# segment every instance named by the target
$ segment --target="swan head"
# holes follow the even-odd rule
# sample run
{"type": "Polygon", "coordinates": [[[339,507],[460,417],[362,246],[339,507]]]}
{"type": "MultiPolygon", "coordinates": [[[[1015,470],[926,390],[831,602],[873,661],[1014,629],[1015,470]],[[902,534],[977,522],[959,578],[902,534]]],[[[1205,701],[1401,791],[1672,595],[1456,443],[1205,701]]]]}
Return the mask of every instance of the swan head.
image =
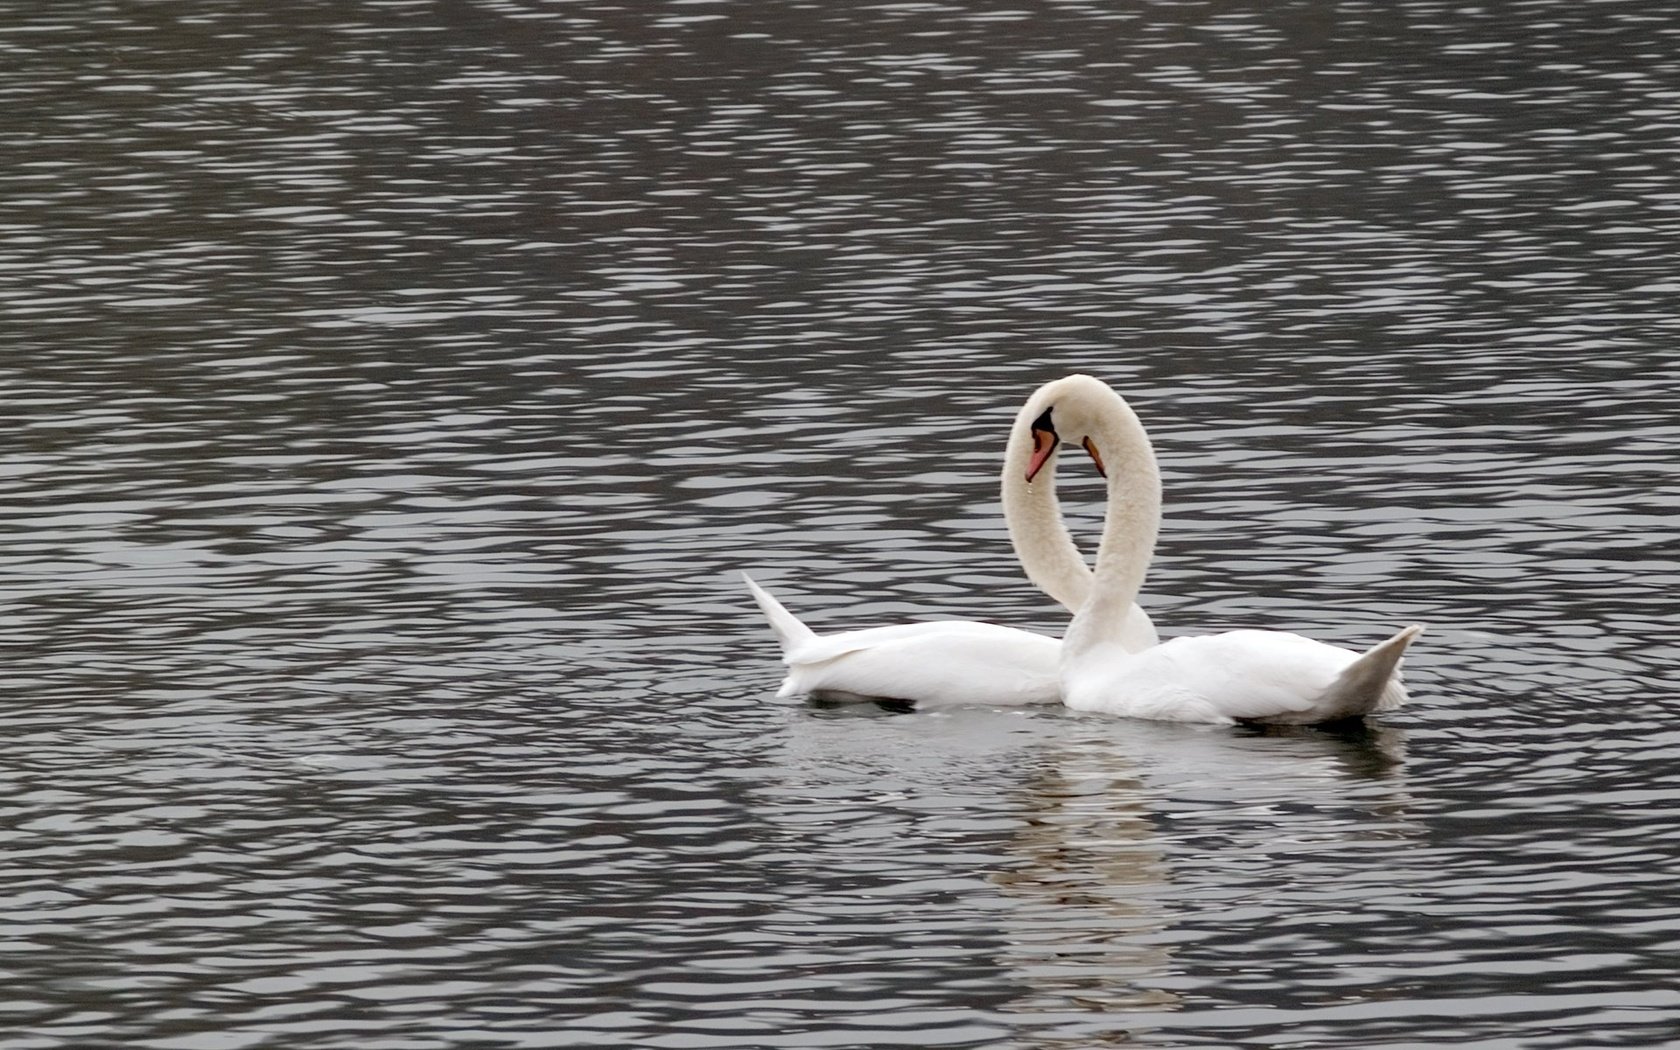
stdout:
{"type": "Polygon", "coordinates": [[[1030,483],[1053,457],[1062,442],[1077,443],[1090,455],[1099,473],[1106,477],[1107,473],[1101,448],[1117,412],[1129,416],[1133,415],[1124,400],[1105,383],[1088,375],[1076,374],[1042,385],[1028,400],[1018,415],[1015,424],[1019,447],[1030,450],[1024,468],[1026,481],[1030,483]]]}

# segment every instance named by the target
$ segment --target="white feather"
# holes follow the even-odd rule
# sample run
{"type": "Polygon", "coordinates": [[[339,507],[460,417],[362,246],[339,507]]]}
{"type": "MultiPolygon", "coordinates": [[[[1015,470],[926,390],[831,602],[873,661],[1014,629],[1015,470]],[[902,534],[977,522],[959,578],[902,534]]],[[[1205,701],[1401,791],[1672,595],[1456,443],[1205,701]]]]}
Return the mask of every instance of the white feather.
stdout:
{"type": "MultiPolygon", "coordinates": [[[[935,621],[817,635],[748,577],[747,584],[781,642],[789,672],[778,695],[799,693],[842,698],[878,697],[909,700],[925,704],[964,703],[1006,705],[1058,702],[1061,640],[987,622],[935,621]]],[[[1034,441],[1012,434],[1006,451],[1001,498],[1016,554],[1033,582],[1072,612],[1087,599],[1092,575],[1068,533],[1056,498],[1053,469],[1046,470],[1036,484],[1025,480],[1034,441]]],[[[1131,651],[1155,645],[1159,638],[1147,613],[1131,603],[1118,625],[1118,643],[1131,651]]]]}
{"type": "Polygon", "coordinates": [[[1078,662],[1063,679],[1064,701],[1070,709],[1161,720],[1225,723],[1244,721],[1300,724],[1333,721],[1396,709],[1406,700],[1406,689],[1394,672],[1405,646],[1422,630],[1415,626],[1402,631],[1364,655],[1291,633],[1251,630],[1178,638],[1138,654],[1110,653],[1106,659],[1078,662]]]}
{"type": "Polygon", "coordinates": [[[821,635],[812,632],[746,574],[742,576],[779,636],[789,671],[777,695],[809,694],[818,697],[903,699],[925,704],[962,704],[1019,705],[1057,702],[1060,698],[1058,683],[1060,640],[1017,629],[977,621],[935,621],[896,625],[821,635]]]}
{"type": "Polygon", "coordinates": [[[1072,709],[1162,720],[1223,723],[1239,721],[1304,724],[1345,720],[1398,707],[1407,697],[1397,669],[1407,646],[1423,627],[1410,626],[1362,654],[1289,633],[1247,630],[1179,639],[1135,652],[1120,644],[1128,609],[1144,579],[1160,521],[1161,486],[1152,446],[1137,416],[1119,395],[1095,378],[1076,375],[1047,384],[1034,394],[1017,420],[1016,442],[1027,419],[1050,418],[1062,445],[1082,444],[1107,463],[1108,507],[1102,540],[1088,596],[1069,627],[1063,648],[1061,686],[1065,703],[1072,709]]]}

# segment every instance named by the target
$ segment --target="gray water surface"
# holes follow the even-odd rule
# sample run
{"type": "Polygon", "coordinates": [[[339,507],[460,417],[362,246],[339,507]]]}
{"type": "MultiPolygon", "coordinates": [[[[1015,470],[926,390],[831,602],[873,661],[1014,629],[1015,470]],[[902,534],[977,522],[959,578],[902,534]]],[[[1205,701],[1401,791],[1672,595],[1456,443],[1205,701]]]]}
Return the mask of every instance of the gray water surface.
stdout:
{"type": "MultiPolygon", "coordinates": [[[[531,1047],[1648,1047],[1680,1040],[1680,733],[1675,702],[1680,331],[1680,19],[1644,2],[1043,3],[237,3],[0,5],[0,355],[4,756],[0,761],[0,1030],[6,1050],[531,1047]],[[998,512],[996,475],[1008,420],[1037,383],[1077,369],[1113,382],[1150,427],[1166,479],[1167,519],[1143,600],[1165,635],[1261,625],[1362,647],[1407,621],[1431,625],[1407,662],[1413,703],[1362,732],[1275,732],[1135,723],[1040,710],[821,708],[776,698],[778,653],[736,576],[748,568],[819,629],[971,616],[1057,633],[1067,618],[1020,577],[998,512]]],[[[1069,516],[1089,538],[1101,514],[1095,477],[1069,484],[1069,516]]]]}

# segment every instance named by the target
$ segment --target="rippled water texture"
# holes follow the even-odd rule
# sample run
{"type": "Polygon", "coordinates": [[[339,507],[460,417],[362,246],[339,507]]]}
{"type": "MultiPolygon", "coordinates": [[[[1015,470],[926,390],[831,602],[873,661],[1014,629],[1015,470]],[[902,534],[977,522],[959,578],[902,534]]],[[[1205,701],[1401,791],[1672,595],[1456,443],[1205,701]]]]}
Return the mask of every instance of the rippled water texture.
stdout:
{"type": "MultiPolygon", "coordinates": [[[[7,1050],[529,1047],[1647,1047],[1680,1033],[1680,739],[1674,702],[1680,259],[1680,17],[1642,2],[964,3],[508,2],[0,4],[0,303],[6,454],[0,461],[4,756],[0,761],[0,1030],[7,1050]],[[1078,368],[1128,395],[1153,433],[1167,481],[1167,523],[1143,601],[1166,634],[1255,624],[1359,646],[1413,619],[1432,625],[1407,664],[1415,701],[1363,734],[1277,733],[1126,723],[1049,710],[905,712],[776,701],[776,649],[735,576],[749,568],[820,629],[965,615],[1058,632],[1066,617],[1020,579],[999,518],[995,477],[1008,418],[1036,383],[1078,368]]],[[[1083,536],[1098,520],[1094,478],[1069,503],[1083,536]]]]}

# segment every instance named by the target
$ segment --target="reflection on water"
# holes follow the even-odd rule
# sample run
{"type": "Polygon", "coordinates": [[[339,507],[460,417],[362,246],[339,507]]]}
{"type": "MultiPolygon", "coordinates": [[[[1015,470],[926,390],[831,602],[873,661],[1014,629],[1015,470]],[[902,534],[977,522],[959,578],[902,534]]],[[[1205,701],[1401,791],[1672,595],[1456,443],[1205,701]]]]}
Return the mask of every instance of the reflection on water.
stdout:
{"type": "Polygon", "coordinates": [[[1131,776],[1127,760],[1111,748],[1076,740],[1068,751],[1050,755],[1034,765],[1035,776],[1022,787],[1020,807],[1025,823],[1012,843],[1015,862],[991,875],[991,881],[1020,903],[1009,915],[1008,945],[997,961],[1022,993],[1006,1009],[1037,1030],[1044,1046],[1099,1045],[1131,1037],[1125,1013],[1151,1007],[1173,1008],[1179,997],[1161,987],[1173,970],[1171,941],[1157,935],[1168,929],[1176,901],[1171,873],[1148,804],[1147,787],[1131,776]]]}
{"type": "Polygon", "coordinates": [[[1359,887],[1391,897],[1407,892],[1404,873],[1425,832],[1410,818],[1403,732],[1381,727],[1332,733],[1309,729],[1257,733],[1140,723],[1119,736],[1101,721],[1045,712],[972,710],[904,717],[865,717],[855,709],[796,720],[785,737],[773,810],[808,852],[798,860],[838,884],[825,905],[871,926],[878,941],[904,951],[899,979],[914,1004],[964,987],[960,974],[980,956],[997,967],[998,1015],[1017,1028],[1020,1046],[1122,1044],[1200,1002],[1210,989],[1184,972],[1183,945],[1228,938],[1253,982],[1279,993],[1276,971],[1260,962],[1276,952],[1296,969],[1363,954],[1359,887]]]}
{"type": "MultiPolygon", "coordinates": [[[[7,320],[0,583],[7,665],[0,1026],[17,1047],[807,1046],[1364,1045],[1661,1043],[1680,1019],[1672,975],[1673,786],[1674,424],[1679,21],[1648,4],[1390,2],[1263,9],[1204,2],[1034,7],[560,3],[304,3],[5,7],[0,302],[7,320]],[[775,648],[735,575],[751,568],[821,629],[957,615],[1057,632],[1066,618],[1019,578],[995,499],[1004,428],[1027,390],[1075,368],[1114,382],[1148,423],[1166,475],[1167,521],[1143,600],[1166,634],[1262,625],[1355,645],[1405,621],[1431,624],[1407,664],[1415,701],[1367,737],[1128,725],[1050,711],[902,713],[778,704],[775,648]]],[[[1067,493],[1076,526],[1095,531],[1095,479],[1067,493]]]]}
{"type": "Polygon", "coordinates": [[[1376,729],[1336,735],[1312,731],[1250,737],[1179,727],[1147,727],[1131,745],[1117,747],[1111,732],[1075,736],[1049,754],[1030,797],[1038,808],[1020,842],[1030,863],[999,876],[1002,885],[1029,902],[1016,919],[1022,932],[1013,952],[1032,992],[1012,1008],[1063,1022],[1045,1045],[1119,1045],[1159,1023],[1160,1011],[1179,1011],[1196,998],[1174,951],[1187,930],[1210,925],[1226,933],[1247,930],[1251,943],[1307,914],[1320,924],[1336,909],[1320,882],[1346,855],[1350,875],[1414,835],[1406,826],[1402,738],[1396,730],[1376,729]],[[1310,858],[1319,884],[1293,885],[1301,858],[1310,858]],[[1217,883],[1207,878],[1208,869],[1220,870],[1217,883]]]}

